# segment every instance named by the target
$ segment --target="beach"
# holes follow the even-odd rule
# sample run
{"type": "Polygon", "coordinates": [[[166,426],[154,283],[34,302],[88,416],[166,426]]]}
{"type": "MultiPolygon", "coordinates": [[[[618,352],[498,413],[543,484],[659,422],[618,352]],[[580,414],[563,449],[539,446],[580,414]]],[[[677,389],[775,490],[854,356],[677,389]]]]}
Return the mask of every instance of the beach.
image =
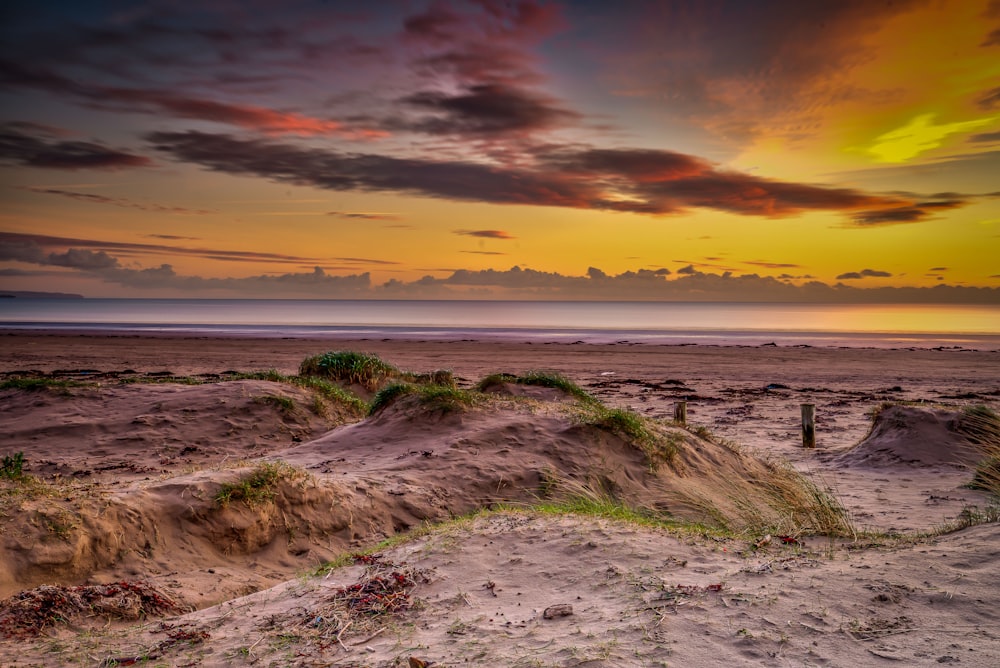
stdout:
{"type": "MultiPolygon", "coordinates": [[[[60,492],[6,497],[0,599],[43,585],[79,586],[120,581],[148,581],[177,605],[166,617],[114,622],[98,638],[85,615],[18,646],[0,639],[0,665],[97,664],[147,652],[165,665],[587,665],[628,666],[735,663],[778,665],[995,665],[1000,659],[996,574],[1000,530],[970,517],[991,505],[989,494],[968,488],[977,457],[963,449],[954,426],[963,409],[1000,407],[1000,352],[959,348],[846,348],[771,345],[717,346],[525,341],[302,338],[9,330],[0,333],[0,369],[5,379],[36,378],[48,386],[0,390],[3,454],[24,452],[26,472],[60,492]],[[290,381],[305,358],[332,350],[365,351],[415,375],[447,370],[457,388],[468,390],[490,374],[505,373],[476,404],[430,410],[413,394],[368,417],[290,381]],[[848,515],[851,530],[829,537],[798,521],[799,531],[752,534],[737,528],[741,504],[767,481],[779,459],[835,495],[848,515]],[[529,512],[547,492],[578,488],[689,522],[715,495],[730,532],[675,531],[588,515],[529,512]],[[534,372],[555,373],[573,382],[607,411],[626,410],[662,427],[673,449],[657,467],[610,423],[576,415],[595,406],[522,381],[534,372]],[[398,574],[398,614],[354,617],[329,603],[351,586],[398,574]],[[217,493],[263,462],[280,473],[274,497],[219,508],[217,493]],[[302,576],[323,564],[415,530],[413,538],[387,546],[373,562],[360,561],[312,578],[302,576]],[[801,404],[815,404],[817,449],[802,448],[801,404]],[[671,424],[677,403],[686,402],[687,429],[671,424]],[[334,626],[324,627],[315,611],[327,610],[334,626]],[[469,515],[502,504],[503,512],[469,515]]],[[[766,526],[793,527],[793,519],[774,516],[766,526]]],[[[347,387],[368,402],[374,388],[347,387]]]]}

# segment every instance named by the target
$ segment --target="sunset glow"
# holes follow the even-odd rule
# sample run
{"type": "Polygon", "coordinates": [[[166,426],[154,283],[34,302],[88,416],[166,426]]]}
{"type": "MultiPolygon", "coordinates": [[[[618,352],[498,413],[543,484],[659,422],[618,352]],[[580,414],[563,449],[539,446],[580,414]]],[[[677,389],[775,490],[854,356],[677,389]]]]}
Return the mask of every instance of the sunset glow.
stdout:
{"type": "Polygon", "coordinates": [[[1000,4],[994,2],[656,2],[433,1],[356,4],[352,2],[37,3],[5,9],[0,50],[0,290],[80,293],[86,296],[401,299],[475,298],[632,300],[1000,303],[1000,4]]]}

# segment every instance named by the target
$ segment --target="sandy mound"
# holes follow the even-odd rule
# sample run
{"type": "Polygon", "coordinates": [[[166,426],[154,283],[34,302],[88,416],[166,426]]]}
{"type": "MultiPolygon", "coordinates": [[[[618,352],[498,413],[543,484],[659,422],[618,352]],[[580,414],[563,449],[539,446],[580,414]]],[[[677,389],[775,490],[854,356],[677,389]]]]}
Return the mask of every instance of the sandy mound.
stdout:
{"type": "Polygon", "coordinates": [[[168,473],[179,466],[204,467],[224,461],[258,456],[319,435],[345,420],[343,409],[317,398],[310,390],[287,384],[254,379],[194,385],[137,383],[133,384],[91,384],[79,386],[0,390],[0,441],[26,453],[27,472],[39,475],[98,479],[117,482],[168,473]]]}
{"type": "MultiPolygon", "coordinates": [[[[544,402],[521,398],[477,396],[471,406],[454,406],[419,395],[404,395],[369,418],[284,450],[272,449],[266,459],[282,465],[247,462],[239,468],[213,468],[151,479],[117,480],[112,484],[65,482],[7,487],[0,568],[0,596],[41,584],[76,584],[142,575],[176,591],[182,603],[200,607],[273,584],[347,550],[430,521],[444,520],[500,503],[532,504],[545,497],[584,494],[668,513],[677,518],[741,527],[747,521],[782,523],[790,511],[776,504],[787,490],[771,491],[769,486],[790,482],[784,472],[679,428],[656,427],[638,441],[598,409],[567,400],[544,402]],[[259,499],[220,504],[220,492],[274,466],[279,468],[259,499]]],[[[153,404],[162,408],[173,399],[179,421],[190,411],[192,424],[208,429],[212,418],[195,416],[217,410],[221,390],[229,402],[215,434],[233,425],[233,393],[242,398],[235,413],[263,410],[276,427],[271,403],[257,404],[258,392],[286,391],[256,381],[208,387],[136,386],[56,398],[40,396],[40,408],[84,411],[81,402],[107,401],[104,412],[118,416],[103,429],[88,421],[91,433],[105,437],[92,452],[67,454],[68,461],[50,463],[57,471],[79,465],[77,458],[100,470],[101,456],[130,461],[141,470],[154,467],[161,453],[147,451],[119,435],[153,404]]],[[[234,454],[247,452],[237,434],[217,446],[234,454]]],[[[28,459],[59,451],[50,445],[26,452],[28,459]]],[[[67,438],[56,427],[51,437],[67,438]]]]}
{"type": "Polygon", "coordinates": [[[964,467],[973,466],[984,457],[969,441],[967,433],[963,428],[963,414],[959,411],[925,408],[903,405],[887,406],[876,414],[870,433],[856,446],[835,459],[835,463],[841,466],[886,467],[905,465],[915,467],[957,466],[964,467]]]}

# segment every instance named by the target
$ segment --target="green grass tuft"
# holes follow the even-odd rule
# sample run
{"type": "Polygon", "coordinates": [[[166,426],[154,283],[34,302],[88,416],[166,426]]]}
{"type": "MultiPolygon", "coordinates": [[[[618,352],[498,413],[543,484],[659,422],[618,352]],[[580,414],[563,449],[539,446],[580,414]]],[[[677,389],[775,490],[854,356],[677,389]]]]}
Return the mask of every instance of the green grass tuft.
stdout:
{"type": "Polygon", "coordinates": [[[397,377],[401,374],[397,367],[382,360],[374,354],[351,351],[332,351],[306,358],[300,365],[299,375],[324,377],[351,384],[359,384],[370,390],[375,390],[382,381],[389,378],[397,377]]]}
{"type": "Polygon", "coordinates": [[[276,494],[276,488],[281,481],[293,481],[302,479],[306,477],[306,473],[283,462],[266,462],[258,465],[246,476],[234,483],[224,483],[213,499],[220,508],[226,508],[230,503],[240,501],[252,508],[263,503],[273,500],[276,494]]]}
{"type": "Polygon", "coordinates": [[[359,415],[367,414],[369,408],[368,404],[351,392],[322,378],[308,376],[306,377],[294,377],[289,381],[294,384],[311,390],[323,398],[344,406],[359,415]]]}
{"type": "Polygon", "coordinates": [[[369,415],[374,415],[394,402],[401,397],[416,391],[416,386],[408,383],[392,383],[379,390],[373,397],[369,407],[369,415]]]}
{"type": "Polygon", "coordinates": [[[451,411],[479,404],[483,399],[482,395],[478,392],[459,389],[452,386],[442,385],[415,385],[411,383],[393,383],[384,387],[376,393],[371,402],[369,414],[374,415],[396,401],[401,397],[408,395],[414,395],[418,396],[423,407],[433,410],[451,411]]]}
{"type": "Polygon", "coordinates": [[[32,391],[43,390],[51,388],[62,389],[78,386],[80,383],[72,381],[59,379],[47,378],[27,377],[29,378],[8,378],[0,383],[0,390],[9,389],[14,389],[32,391]]]}
{"type": "Polygon", "coordinates": [[[619,408],[609,408],[596,401],[581,403],[583,423],[614,433],[642,451],[646,456],[650,470],[655,472],[662,463],[671,464],[678,455],[683,438],[682,432],[667,432],[658,428],[646,418],[631,410],[619,408]]]}
{"type": "Polygon", "coordinates": [[[585,402],[594,402],[596,399],[580,387],[565,377],[557,373],[536,370],[528,372],[524,375],[516,378],[515,382],[520,384],[554,388],[558,389],[575,398],[585,402]]]}
{"type": "Polygon", "coordinates": [[[23,470],[25,460],[23,452],[19,451],[9,455],[4,455],[0,461],[0,478],[7,479],[13,481],[22,481],[25,477],[23,470]]]}
{"type": "Polygon", "coordinates": [[[295,385],[309,390],[327,400],[340,404],[359,416],[368,413],[369,407],[367,403],[351,392],[323,378],[312,376],[286,376],[273,369],[265,371],[235,374],[231,380],[264,380],[295,385]]]}

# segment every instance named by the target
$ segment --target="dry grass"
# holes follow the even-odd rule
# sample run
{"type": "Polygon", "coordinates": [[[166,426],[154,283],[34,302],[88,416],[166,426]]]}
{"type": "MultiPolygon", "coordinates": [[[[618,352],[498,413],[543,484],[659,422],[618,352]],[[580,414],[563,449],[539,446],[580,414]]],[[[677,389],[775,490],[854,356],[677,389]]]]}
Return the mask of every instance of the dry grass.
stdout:
{"type": "Polygon", "coordinates": [[[151,585],[143,582],[123,581],[108,584],[66,587],[62,586],[44,585],[20,592],[0,602],[0,636],[9,639],[35,637],[58,623],[67,623],[82,617],[94,617],[112,620],[137,620],[150,616],[181,612],[181,606],[151,585]]]}
{"type": "Polygon", "coordinates": [[[689,513],[698,521],[737,535],[758,536],[769,534],[797,536],[806,535],[820,535],[856,538],[858,534],[848,511],[830,490],[821,486],[785,462],[763,462],[763,472],[745,480],[719,479],[707,490],[690,486],[671,494],[672,500],[689,513]]]}
{"type": "Polygon", "coordinates": [[[983,457],[976,466],[973,479],[969,486],[974,489],[986,491],[996,498],[1000,500],[1000,416],[989,408],[982,406],[965,408],[958,425],[958,430],[983,457]]]}

